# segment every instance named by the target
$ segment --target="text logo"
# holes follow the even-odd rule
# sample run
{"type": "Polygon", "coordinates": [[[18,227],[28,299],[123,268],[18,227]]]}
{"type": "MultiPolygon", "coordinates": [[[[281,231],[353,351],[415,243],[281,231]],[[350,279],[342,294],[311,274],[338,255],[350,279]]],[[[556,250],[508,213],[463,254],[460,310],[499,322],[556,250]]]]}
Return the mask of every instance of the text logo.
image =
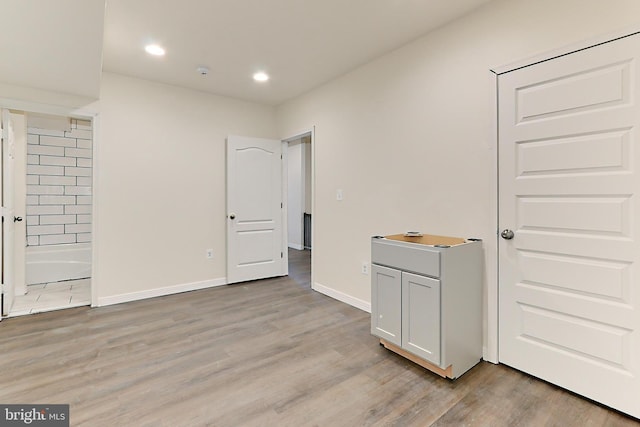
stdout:
{"type": "Polygon", "coordinates": [[[49,427],[69,427],[69,405],[63,405],[59,404],[51,405],[33,405],[29,404],[21,405],[11,404],[13,405],[0,404],[0,427],[28,426],[49,427]]]}

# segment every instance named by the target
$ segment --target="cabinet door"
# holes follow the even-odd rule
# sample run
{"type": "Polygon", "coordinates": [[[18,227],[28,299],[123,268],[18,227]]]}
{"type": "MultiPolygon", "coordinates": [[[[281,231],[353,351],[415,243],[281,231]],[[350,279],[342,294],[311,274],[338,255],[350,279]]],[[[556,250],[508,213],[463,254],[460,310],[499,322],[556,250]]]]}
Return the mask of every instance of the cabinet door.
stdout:
{"type": "Polygon", "coordinates": [[[402,273],[402,347],[408,351],[436,365],[440,365],[440,281],[423,276],[407,273],[402,273]]]}
{"type": "Polygon", "coordinates": [[[401,311],[401,292],[402,288],[401,283],[401,271],[377,265],[372,265],[371,273],[372,275],[372,291],[371,299],[372,303],[371,324],[371,333],[401,347],[401,324],[402,320],[401,311]]]}

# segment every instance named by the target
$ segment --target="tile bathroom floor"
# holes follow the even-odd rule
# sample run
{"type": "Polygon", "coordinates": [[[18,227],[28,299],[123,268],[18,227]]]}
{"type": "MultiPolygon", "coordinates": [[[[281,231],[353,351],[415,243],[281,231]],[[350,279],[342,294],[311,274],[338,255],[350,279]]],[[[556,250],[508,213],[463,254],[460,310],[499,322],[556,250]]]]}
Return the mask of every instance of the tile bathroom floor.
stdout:
{"type": "Polygon", "coordinates": [[[27,294],[15,297],[14,304],[9,313],[9,317],[19,316],[69,308],[87,305],[91,304],[90,284],[91,279],[83,279],[32,285],[27,286],[27,294]]]}

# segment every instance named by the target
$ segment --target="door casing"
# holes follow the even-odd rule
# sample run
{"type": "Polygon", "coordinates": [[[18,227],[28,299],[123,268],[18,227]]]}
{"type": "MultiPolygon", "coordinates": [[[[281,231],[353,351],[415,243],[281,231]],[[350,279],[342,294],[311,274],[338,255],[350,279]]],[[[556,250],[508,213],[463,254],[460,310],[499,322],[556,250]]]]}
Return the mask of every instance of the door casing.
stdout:
{"type": "MultiPolygon", "coordinates": [[[[290,141],[294,141],[303,137],[309,135],[311,139],[310,145],[311,153],[311,195],[307,195],[311,197],[311,236],[315,235],[314,225],[315,223],[315,144],[315,126],[298,131],[293,134],[282,139],[284,145],[283,148],[283,152],[286,153],[286,147],[290,141]]],[[[314,251],[311,249],[311,285],[312,289],[315,289],[314,270],[314,251]]],[[[283,197],[286,202],[288,195],[286,171],[283,178],[283,197]]],[[[286,243],[287,237],[287,229],[286,225],[288,220],[286,210],[285,208],[284,227],[284,238],[286,243]]],[[[288,162],[284,162],[285,166],[288,162]]]]}
{"type": "Polygon", "coordinates": [[[84,120],[90,120],[92,123],[92,138],[93,150],[92,169],[93,173],[92,182],[92,186],[94,193],[92,200],[92,240],[91,244],[92,250],[92,269],[91,292],[91,306],[97,308],[99,299],[97,289],[99,289],[99,264],[98,247],[99,237],[96,232],[99,221],[98,214],[98,199],[95,195],[97,191],[97,180],[99,165],[99,147],[100,149],[99,138],[100,116],[97,110],[89,108],[78,108],[60,105],[60,106],[29,101],[22,101],[3,97],[0,93],[0,109],[4,108],[12,110],[18,110],[23,112],[71,117],[84,120]]]}

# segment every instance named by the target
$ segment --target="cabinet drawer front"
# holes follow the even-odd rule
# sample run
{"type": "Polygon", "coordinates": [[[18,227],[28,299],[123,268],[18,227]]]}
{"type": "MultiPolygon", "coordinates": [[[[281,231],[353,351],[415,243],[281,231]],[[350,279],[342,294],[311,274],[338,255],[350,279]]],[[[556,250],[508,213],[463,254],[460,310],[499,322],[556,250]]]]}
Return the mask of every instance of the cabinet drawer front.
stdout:
{"type": "Polygon", "coordinates": [[[429,276],[436,277],[440,277],[440,254],[438,250],[422,245],[412,245],[400,244],[390,241],[373,239],[372,243],[371,252],[372,263],[386,266],[429,276]]]}
{"type": "Polygon", "coordinates": [[[402,272],[402,347],[414,354],[437,365],[441,363],[441,350],[440,281],[422,276],[402,272]]]}

